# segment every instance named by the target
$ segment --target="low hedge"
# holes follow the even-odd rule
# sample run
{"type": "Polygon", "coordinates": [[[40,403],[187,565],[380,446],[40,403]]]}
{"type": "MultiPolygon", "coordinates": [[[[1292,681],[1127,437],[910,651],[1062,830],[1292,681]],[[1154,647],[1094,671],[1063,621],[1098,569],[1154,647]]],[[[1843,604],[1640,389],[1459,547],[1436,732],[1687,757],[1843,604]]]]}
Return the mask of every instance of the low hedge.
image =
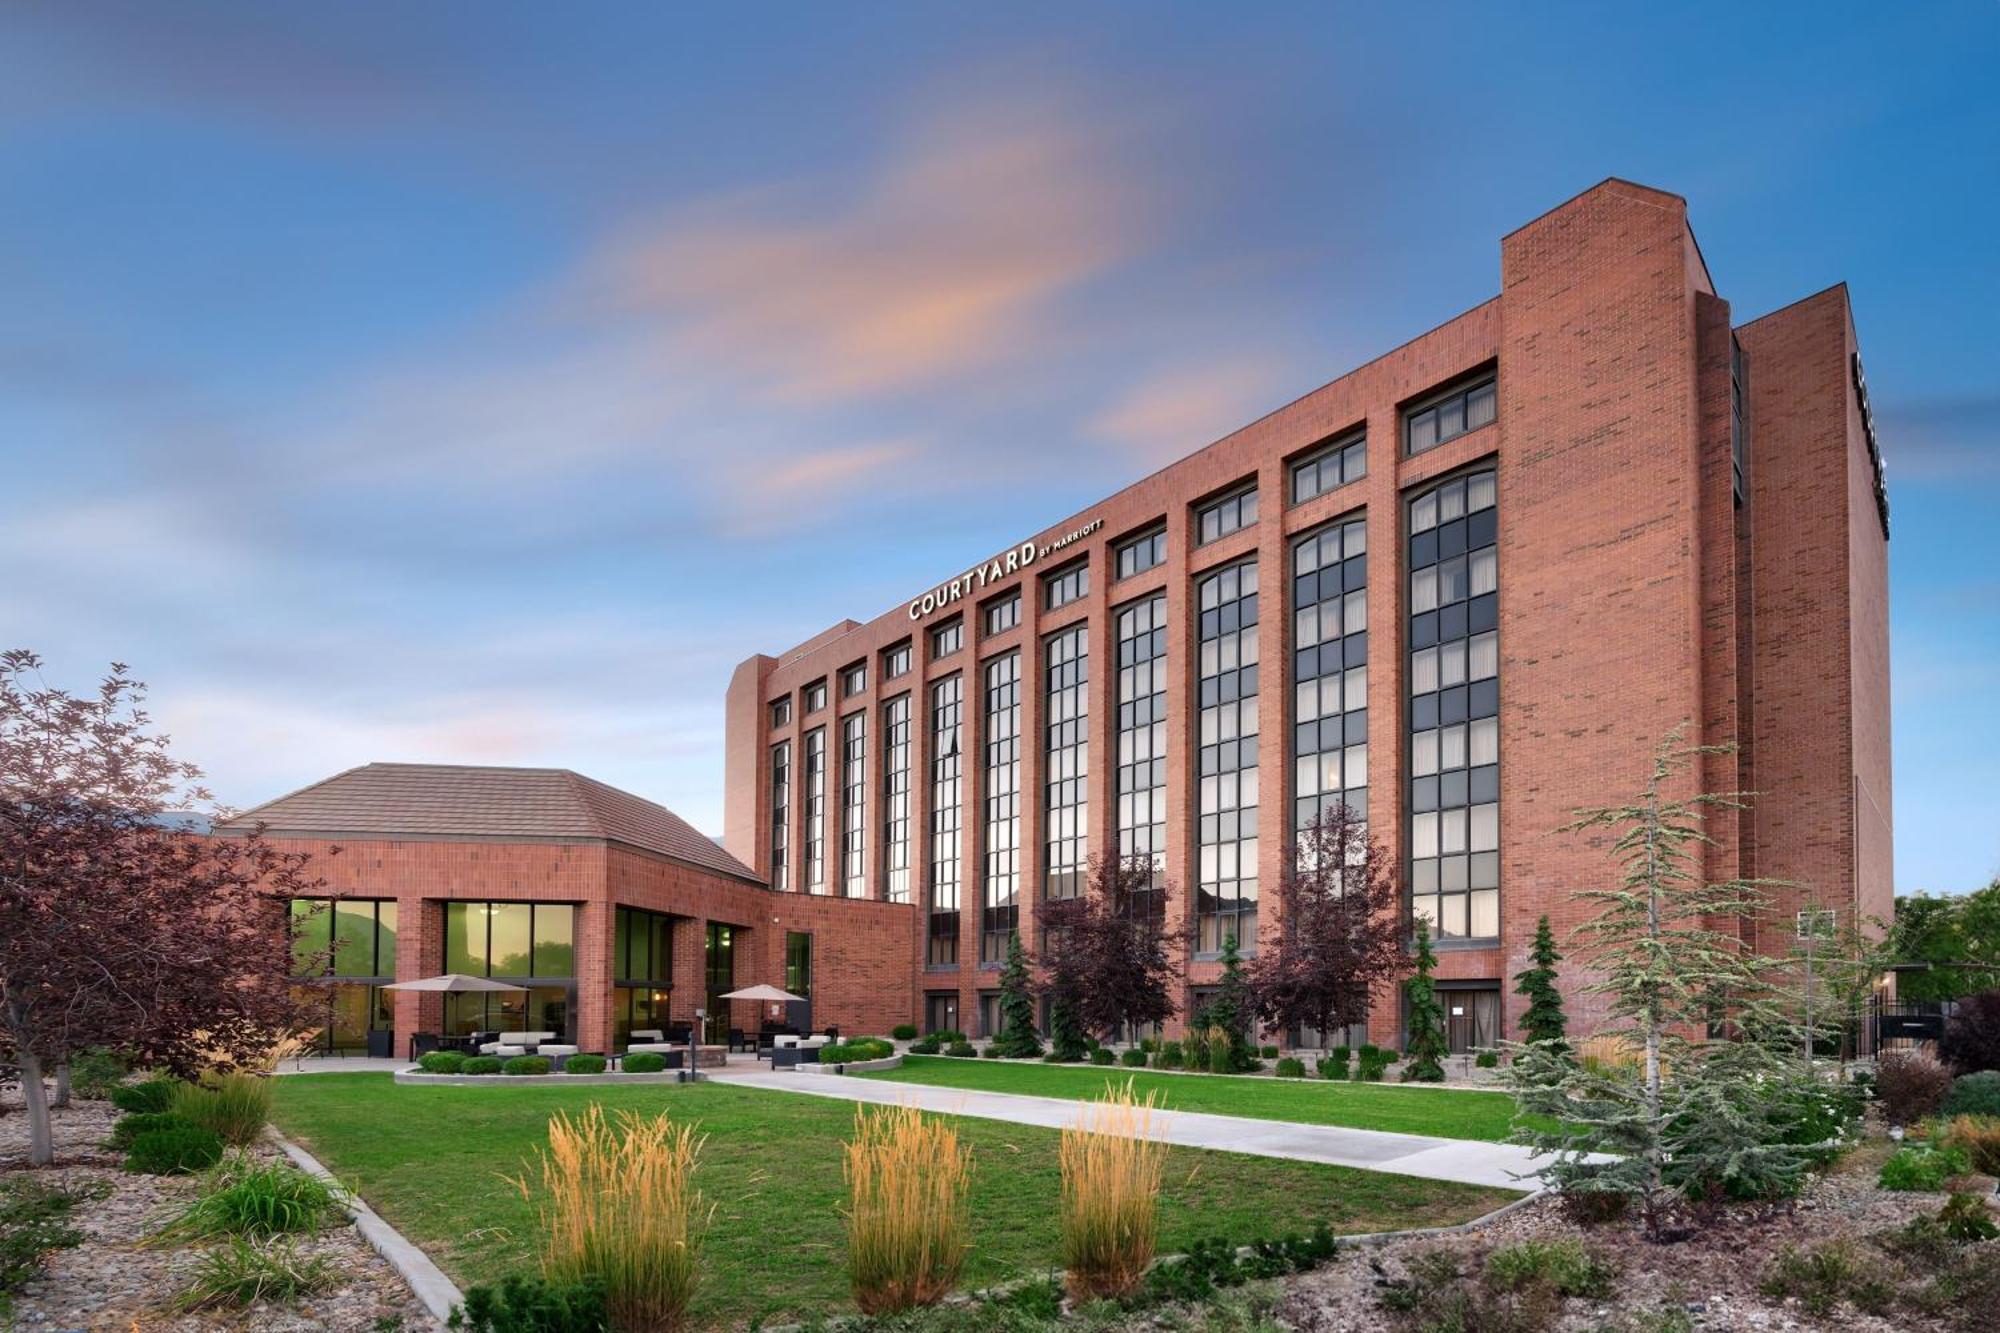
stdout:
{"type": "Polygon", "coordinates": [[[2000,1071],[1983,1071],[1964,1075],[1955,1079],[1940,1108],[1942,1116],[1977,1115],[2000,1116],[2000,1071]]]}
{"type": "Polygon", "coordinates": [[[191,1123],[184,1118],[171,1112],[141,1112],[124,1115],[113,1125],[110,1137],[110,1145],[122,1149],[127,1148],[141,1134],[191,1123]]]}
{"type": "Polygon", "coordinates": [[[969,1041],[961,1039],[953,1042],[946,1048],[944,1053],[949,1056],[964,1058],[976,1058],[978,1053],[974,1047],[969,1041]]]}
{"type": "Polygon", "coordinates": [[[123,1166],[127,1172],[162,1175],[183,1174],[205,1170],[220,1161],[225,1150],[221,1136],[210,1130],[182,1121],[173,1124],[157,1127],[135,1135],[128,1146],[123,1166]]]}
{"type": "Polygon", "coordinates": [[[894,1053],[894,1046],[889,1042],[878,1038],[863,1037],[841,1042],[830,1043],[820,1049],[821,1064],[833,1064],[859,1061],[883,1059],[894,1053]]]}
{"type": "Polygon", "coordinates": [[[645,1073],[658,1073],[666,1070],[666,1061],[664,1055],[658,1052],[639,1052],[625,1057],[622,1063],[623,1072],[636,1074],[645,1073]]]}
{"type": "Polygon", "coordinates": [[[899,1024],[891,1029],[891,1035],[895,1040],[904,1041],[915,1040],[919,1035],[919,1029],[914,1024],[899,1024]]]}
{"type": "Polygon", "coordinates": [[[581,1053],[568,1057],[564,1063],[562,1071],[567,1074],[600,1074],[606,1071],[608,1061],[605,1056],[595,1054],[581,1053]]]}
{"type": "Polygon", "coordinates": [[[461,1066],[458,1072],[467,1075],[490,1075],[500,1073],[503,1063],[499,1057],[487,1055],[468,1057],[461,1066]]]}
{"type": "Polygon", "coordinates": [[[1107,1048],[1100,1046],[1090,1051],[1090,1060],[1092,1064],[1102,1066],[1111,1066],[1115,1060],[1113,1052],[1107,1048]]]}
{"type": "Polygon", "coordinates": [[[941,1042],[934,1036],[928,1036],[912,1043],[909,1049],[911,1053],[922,1055],[938,1055],[942,1048],[941,1042]]]}
{"type": "Polygon", "coordinates": [[[438,1050],[425,1053],[418,1061],[419,1067],[428,1073],[445,1074],[460,1073],[468,1058],[467,1054],[460,1051],[438,1050]]]}
{"type": "Polygon", "coordinates": [[[1120,1057],[1120,1061],[1124,1066],[1137,1068],[1144,1067],[1148,1062],[1148,1052],[1140,1048],[1133,1048],[1124,1051],[1120,1057]]]}
{"type": "Polygon", "coordinates": [[[521,1055],[506,1059],[502,1067],[502,1072],[506,1075],[516,1076],[548,1074],[552,1067],[550,1058],[537,1055],[521,1055]]]}
{"type": "Polygon", "coordinates": [[[167,1112],[175,1089],[180,1085],[180,1080],[167,1077],[157,1077],[137,1084],[122,1085],[112,1090],[110,1099],[115,1107],[121,1111],[135,1114],[167,1112]]]}
{"type": "Polygon", "coordinates": [[[1300,1059],[1292,1057],[1284,1057],[1277,1060],[1274,1071],[1275,1076],[1281,1078],[1304,1078],[1306,1074],[1305,1066],[1300,1059]]]}

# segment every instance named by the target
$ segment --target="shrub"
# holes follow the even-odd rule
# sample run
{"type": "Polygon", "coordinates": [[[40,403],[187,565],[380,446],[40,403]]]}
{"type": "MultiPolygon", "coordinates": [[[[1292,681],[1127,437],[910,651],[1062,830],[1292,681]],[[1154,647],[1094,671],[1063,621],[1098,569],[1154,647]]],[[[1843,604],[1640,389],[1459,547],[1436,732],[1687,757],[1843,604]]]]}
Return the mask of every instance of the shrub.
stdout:
{"type": "Polygon", "coordinates": [[[1208,1029],[1196,1025],[1190,1027],[1183,1040],[1185,1067],[1191,1071],[1206,1072],[1210,1066],[1208,1029]]]}
{"type": "Polygon", "coordinates": [[[1158,1039],[1151,1037],[1143,1037],[1138,1044],[1138,1049],[1144,1054],[1152,1054],[1158,1051],[1160,1046],[1158,1039]]]}
{"type": "Polygon", "coordinates": [[[1279,1047],[1271,1044],[1266,1044],[1261,1046],[1259,1054],[1266,1059],[1276,1059],[1279,1055],[1279,1047]]]}
{"type": "Polygon", "coordinates": [[[820,1059],[822,1063],[838,1063],[885,1058],[895,1052],[893,1046],[885,1040],[869,1037],[858,1037],[845,1042],[832,1043],[821,1048],[820,1059]]]}
{"type": "Polygon", "coordinates": [[[1946,1116],[1975,1115],[2000,1116],[2000,1071],[1986,1071],[1969,1074],[1955,1079],[1938,1109],[1946,1116]]]}
{"type": "Polygon", "coordinates": [[[981,1057],[987,1059],[999,1059],[1004,1056],[997,1044],[990,1044],[981,1051],[981,1057]]]}
{"type": "Polygon", "coordinates": [[[1367,1082],[1381,1081],[1388,1066],[1394,1059],[1391,1053],[1371,1044],[1366,1044],[1359,1048],[1355,1078],[1367,1082]]]}
{"type": "Polygon", "coordinates": [[[945,1029],[929,1034],[942,1045],[947,1046],[956,1043],[969,1041],[968,1034],[954,1029],[945,1029]]]}
{"type": "Polygon", "coordinates": [[[315,1231],[344,1208],[342,1196],[325,1181],[282,1162],[262,1162],[240,1152],[205,1172],[200,1196],[173,1218],[159,1234],[164,1238],[176,1239],[229,1235],[260,1239],[288,1232],[315,1231]]]}
{"type": "Polygon", "coordinates": [[[1963,1075],[1984,1071],[2000,1071],[2000,987],[1971,995],[1960,1000],[1956,1011],[1947,1022],[1937,1044],[1938,1058],[1956,1073],[1963,1075]]]}
{"type": "Polygon", "coordinates": [[[1484,1069],[1493,1069],[1498,1067],[1500,1062],[1498,1052],[1490,1049],[1479,1051],[1474,1059],[1476,1067],[1484,1069]]]}
{"type": "Polygon", "coordinates": [[[1274,1071],[1276,1077],[1285,1078],[1303,1078],[1306,1074],[1305,1066],[1301,1060],[1293,1057],[1285,1057],[1277,1060],[1274,1071]]]}
{"type": "Polygon", "coordinates": [[[1344,1056],[1337,1061],[1331,1055],[1319,1057],[1316,1061],[1316,1072],[1321,1079],[1346,1081],[1351,1077],[1351,1071],[1347,1060],[1344,1056]]]}
{"type": "Polygon", "coordinates": [[[510,1275],[497,1287],[481,1285],[466,1291],[463,1305],[454,1309],[446,1327],[477,1333],[610,1333],[603,1283],[595,1277],[557,1284],[542,1278],[510,1275]]]}
{"type": "Polygon", "coordinates": [[[254,1143],[261,1135],[269,1120],[274,1087],[269,1078],[239,1072],[207,1076],[201,1085],[179,1084],[170,1096],[170,1110],[191,1123],[213,1131],[229,1144],[240,1147],[254,1143]]]}
{"type": "Polygon", "coordinates": [[[1886,1190],[1934,1192],[1944,1190],[1947,1180],[1969,1173],[1970,1164],[1963,1150],[1951,1147],[1935,1148],[1919,1143],[1906,1143],[1882,1163],[1878,1179],[1879,1186],[1886,1190]]]}
{"type": "Polygon", "coordinates": [[[2000,1224],[1996,1224],[1983,1199],[1974,1194],[1952,1193],[1935,1219],[1947,1236],[1956,1241],[1975,1242],[1992,1240],[2000,1236],[2000,1224]]]}
{"type": "Polygon", "coordinates": [[[162,1175],[187,1173],[207,1169],[220,1160],[224,1150],[223,1139],[212,1130],[193,1124],[180,1122],[163,1126],[135,1135],[128,1146],[123,1166],[127,1172],[162,1175]]]}
{"type": "Polygon", "coordinates": [[[963,1058],[973,1058],[977,1056],[977,1051],[969,1041],[961,1039],[953,1042],[944,1051],[947,1056],[963,1058]]]}
{"type": "Polygon", "coordinates": [[[498,1056],[479,1055],[466,1058],[458,1073],[475,1076],[493,1075],[501,1072],[502,1062],[498,1056]]]}
{"type": "Polygon", "coordinates": [[[285,1305],[334,1286],[340,1278],[331,1258],[302,1256],[292,1241],[260,1246],[238,1237],[226,1244],[203,1252],[187,1284],[173,1302],[180,1311],[249,1306],[261,1302],[285,1305]]]}
{"type": "Polygon", "coordinates": [[[1127,1067],[1144,1068],[1148,1062],[1148,1052],[1143,1049],[1134,1047],[1124,1051],[1119,1058],[1121,1064],[1127,1067]]]}
{"type": "Polygon", "coordinates": [[[567,1074],[588,1075],[601,1074],[605,1072],[608,1062],[605,1056],[597,1054],[581,1053],[567,1057],[561,1071],[567,1074]]]}
{"type": "Polygon", "coordinates": [[[915,1040],[919,1035],[919,1029],[913,1024],[899,1024],[891,1029],[891,1035],[895,1040],[904,1041],[915,1040]]]}
{"type": "Polygon", "coordinates": [[[626,1112],[607,1122],[601,1107],[593,1103],[578,1119],[560,1112],[549,1122],[549,1144],[540,1154],[542,1272],[552,1282],[572,1284],[596,1275],[604,1282],[606,1312],[614,1328],[674,1329],[682,1326],[699,1280],[702,1237],[712,1213],[693,1181],[702,1144],[689,1126],[673,1127],[665,1115],[649,1118],[626,1112]]]}
{"type": "Polygon", "coordinates": [[[426,1072],[438,1074],[455,1074],[461,1071],[468,1058],[464,1052],[445,1050],[430,1051],[418,1059],[418,1067],[426,1072]]]}
{"type": "Polygon", "coordinates": [[[136,1113],[123,1116],[113,1125],[109,1141],[112,1147],[127,1149],[137,1136],[156,1130],[190,1124],[184,1118],[170,1111],[153,1113],[136,1113]]]}
{"type": "Polygon", "coordinates": [[[941,1049],[941,1043],[934,1037],[927,1036],[912,1043],[909,1049],[910,1053],[922,1055],[938,1055],[941,1049]]]}
{"type": "Polygon", "coordinates": [[[1787,1244],[1771,1264],[1761,1285],[1764,1294],[1775,1299],[1797,1299],[1807,1313],[1821,1319],[1838,1307],[1852,1285],[1865,1274],[1866,1265],[1850,1243],[1836,1239],[1803,1252],[1787,1244]]]}
{"type": "Polygon", "coordinates": [[[83,1241],[83,1232],[69,1224],[69,1216],[77,1204],[92,1196],[89,1192],[50,1186],[28,1176],[17,1175],[0,1187],[0,1321],[8,1314],[8,1294],[38,1274],[45,1256],[55,1250],[74,1247],[83,1241]]]}
{"type": "Polygon", "coordinates": [[[1129,1079],[1123,1088],[1109,1087],[1101,1100],[1085,1104],[1076,1126],[1063,1130],[1059,1153],[1062,1172],[1061,1201],[1061,1247],[1066,1282],[1071,1296],[1079,1300],[1123,1296],[1136,1287],[1154,1256],[1157,1198],[1167,1147],[1150,1134],[1154,1094],[1139,1100],[1129,1079]]]}
{"type": "Polygon", "coordinates": [[[1219,1026],[1208,1029],[1206,1045],[1209,1072],[1219,1074],[1236,1072],[1240,1061],[1232,1043],[1230,1032],[1219,1026]]]}
{"type": "Polygon", "coordinates": [[[1877,1092],[1884,1115],[1892,1124],[1913,1125],[1936,1112],[1951,1087],[1950,1073],[1926,1051],[1888,1051],[1878,1059],[1877,1092]]]}
{"type": "Polygon", "coordinates": [[[971,1242],[968,1196],[972,1156],[946,1118],[925,1116],[912,1106],[856,1108],[855,1135],[845,1148],[844,1171],[850,1194],[848,1266],[855,1301],[865,1315],[892,1313],[935,1303],[955,1287],[971,1242]]]}
{"type": "Polygon", "coordinates": [[[1580,1241],[1566,1239],[1552,1241],[1530,1240],[1497,1249],[1487,1259],[1485,1273],[1488,1282],[1503,1291],[1518,1291],[1535,1284],[1546,1286],[1562,1296],[1601,1300],[1611,1295],[1617,1270],[1610,1264],[1589,1252],[1580,1241]]]}
{"type": "Polygon", "coordinates": [[[126,1113],[160,1113],[169,1109],[174,1090],[182,1085],[180,1080],[164,1077],[158,1077],[136,1084],[123,1085],[112,1090],[110,1099],[116,1108],[126,1113]]]}
{"type": "Polygon", "coordinates": [[[130,1071],[129,1063],[117,1052],[104,1048],[92,1048],[78,1054],[70,1062],[71,1091],[77,1097],[89,1100],[105,1100],[120,1086],[130,1071]]]}
{"type": "MultiPolygon", "coordinates": [[[[641,1052],[624,1057],[621,1067],[624,1073],[645,1074],[664,1072],[666,1068],[665,1056],[657,1052],[641,1052]]],[[[468,1068],[467,1072],[474,1072],[468,1068]]]]}
{"type": "Polygon", "coordinates": [[[1167,1069],[1178,1069],[1184,1066],[1184,1053],[1182,1043],[1178,1041],[1166,1041],[1161,1046],[1155,1062],[1157,1067],[1167,1069]]]}
{"type": "Polygon", "coordinates": [[[1090,1060],[1092,1064],[1100,1066],[1112,1066],[1116,1060],[1114,1054],[1110,1049],[1100,1046],[1090,1050],[1090,1060]]]}
{"type": "Polygon", "coordinates": [[[1974,1170],[1986,1175],[2000,1177],[2000,1117],[1988,1115],[1962,1115],[1954,1118],[1944,1127],[1943,1142],[1963,1151],[1974,1170]]]}
{"type": "Polygon", "coordinates": [[[546,1075],[551,1071],[551,1060],[547,1057],[539,1056],[521,1055],[507,1058],[502,1065],[502,1071],[505,1075],[516,1076],[546,1075]]]}

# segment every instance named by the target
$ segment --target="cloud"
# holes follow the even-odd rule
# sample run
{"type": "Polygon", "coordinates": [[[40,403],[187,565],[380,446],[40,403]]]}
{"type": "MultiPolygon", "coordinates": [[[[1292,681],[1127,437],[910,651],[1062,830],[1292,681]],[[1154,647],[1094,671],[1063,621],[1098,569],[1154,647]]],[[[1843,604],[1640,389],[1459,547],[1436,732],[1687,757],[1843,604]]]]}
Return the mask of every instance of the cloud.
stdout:
{"type": "Polygon", "coordinates": [[[1089,434],[1128,449],[1147,461],[1162,464],[1181,457],[1248,423],[1269,407],[1283,363],[1272,357],[1181,367],[1146,378],[1128,388],[1087,423],[1089,434]]]}
{"type": "Polygon", "coordinates": [[[2000,415],[2000,395],[1970,395],[1882,405],[1878,413],[1878,426],[1892,498],[1897,482],[1949,483],[2000,478],[2000,435],[1992,425],[2000,415]]]}

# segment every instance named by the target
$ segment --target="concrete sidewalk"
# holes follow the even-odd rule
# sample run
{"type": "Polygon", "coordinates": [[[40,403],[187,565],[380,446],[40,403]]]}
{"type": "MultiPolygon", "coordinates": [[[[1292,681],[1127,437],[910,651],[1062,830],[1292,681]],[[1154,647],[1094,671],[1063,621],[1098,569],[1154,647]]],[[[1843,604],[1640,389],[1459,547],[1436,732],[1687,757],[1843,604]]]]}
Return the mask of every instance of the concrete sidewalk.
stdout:
{"type": "MultiPolygon", "coordinates": [[[[1525,1191],[1539,1188],[1534,1155],[1521,1146],[1170,1110],[1155,1117],[1163,1138],[1175,1145],[1329,1164],[1414,1177],[1525,1191]]],[[[1078,1116],[1077,1102],[1064,1099],[846,1077],[762,1070],[712,1074],[715,1083],[880,1104],[911,1104],[928,1111],[1059,1129],[1072,1125],[1078,1116]]]]}

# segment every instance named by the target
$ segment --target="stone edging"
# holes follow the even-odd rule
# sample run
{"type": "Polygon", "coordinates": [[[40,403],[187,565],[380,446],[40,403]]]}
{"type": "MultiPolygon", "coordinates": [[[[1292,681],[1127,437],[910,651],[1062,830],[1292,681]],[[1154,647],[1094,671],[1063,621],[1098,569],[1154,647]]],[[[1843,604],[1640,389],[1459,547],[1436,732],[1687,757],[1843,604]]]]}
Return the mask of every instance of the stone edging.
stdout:
{"type": "MultiPolygon", "coordinates": [[[[462,1293],[425,1253],[373,1211],[360,1196],[342,1187],[341,1197],[364,1239],[385,1259],[435,1318],[442,1324],[462,1301],[462,1293]]],[[[339,1180],[313,1156],[272,1128],[267,1130],[268,1135],[291,1160],[308,1173],[338,1186],[339,1180]]]]}
{"type": "Polygon", "coordinates": [[[653,1073],[550,1074],[532,1075],[509,1075],[502,1073],[486,1075],[438,1074],[413,1069],[395,1071],[394,1082],[400,1085],[461,1086],[522,1086],[545,1085],[574,1086],[673,1083],[684,1081],[681,1070],[670,1070],[653,1073]]]}
{"type": "Polygon", "coordinates": [[[822,1063],[801,1064],[795,1067],[801,1071],[810,1073],[841,1074],[892,1070],[902,1067],[903,1056],[898,1053],[879,1059],[841,1062],[829,1065],[822,1063]]]}

